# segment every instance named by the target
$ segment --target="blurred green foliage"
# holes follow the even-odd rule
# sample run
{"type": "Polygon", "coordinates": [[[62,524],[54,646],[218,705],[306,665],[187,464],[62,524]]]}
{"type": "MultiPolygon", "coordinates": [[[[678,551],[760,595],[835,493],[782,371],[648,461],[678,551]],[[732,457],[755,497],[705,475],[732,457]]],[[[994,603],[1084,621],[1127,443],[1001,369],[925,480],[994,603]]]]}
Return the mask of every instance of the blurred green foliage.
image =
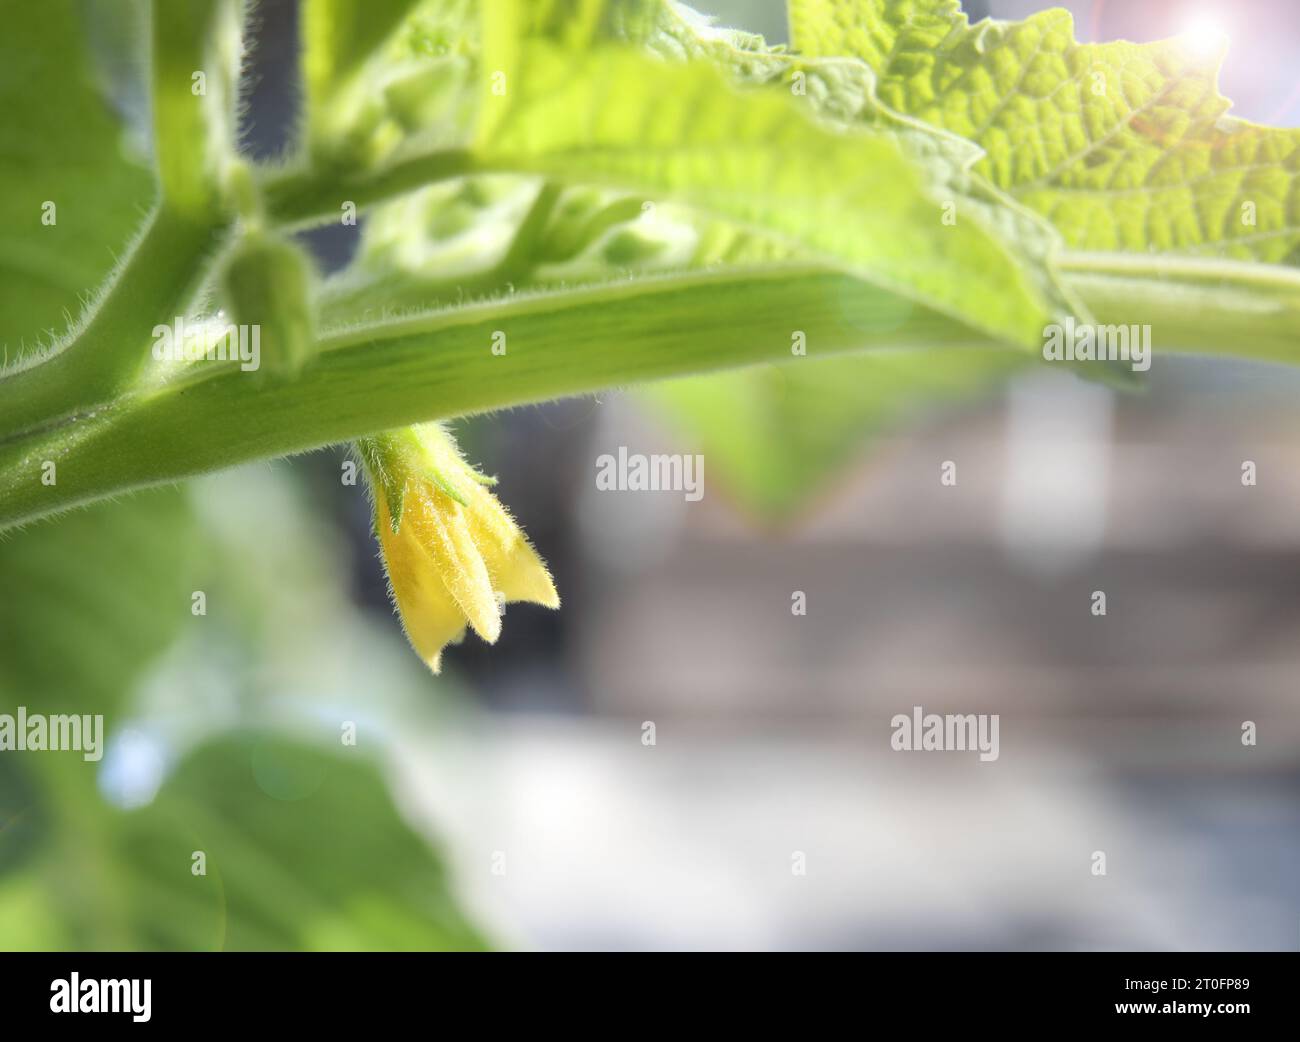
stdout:
{"type": "MultiPolygon", "coordinates": [[[[271,506],[283,527],[269,546],[249,523],[253,497],[229,492],[210,497],[206,514],[187,490],[164,488],[101,504],[7,534],[0,542],[0,713],[103,714],[109,751],[103,762],[87,762],[78,751],[0,752],[0,949],[477,949],[485,942],[455,905],[441,858],[398,814],[369,741],[342,746],[338,724],[309,726],[303,706],[277,727],[245,728],[242,713],[205,713],[199,677],[206,656],[237,690],[254,688],[261,670],[315,679],[312,663],[340,626],[372,638],[354,615],[325,535],[300,497],[283,496],[271,506]],[[127,810],[106,799],[105,771],[126,755],[115,745],[124,727],[148,724],[140,693],[149,681],[189,700],[184,726],[159,743],[166,779],[149,802],[127,810]],[[213,615],[193,615],[191,595],[203,589],[213,615]],[[195,850],[205,853],[206,875],[193,873],[195,850]],[[212,510],[213,498],[235,507],[235,517],[212,510]]],[[[24,264],[8,264],[0,288],[10,358],[80,312],[87,287],[98,284],[125,247],[151,196],[150,177],[125,146],[119,127],[89,77],[79,5],[66,0],[34,5],[4,0],[0,98],[6,114],[0,134],[0,252],[24,264]],[[56,225],[41,225],[41,203],[56,200],[56,225]]],[[[396,635],[380,633],[370,649],[378,677],[392,679],[384,664],[397,645],[396,635]]],[[[236,483],[264,495],[254,473],[236,483]]]]}
{"type": "MultiPolygon", "coordinates": [[[[97,506],[24,530],[0,544],[0,712],[104,713],[110,753],[103,763],[86,762],[77,751],[0,753],[0,948],[177,949],[408,949],[481,947],[483,941],[455,906],[439,857],[400,819],[368,746],[343,746],[337,728],[314,727],[300,714],[294,727],[224,733],[193,691],[186,736],[191,744],[154,798],[139,809],[120,809],[106,800],[101,779],[123,725],[147,724],[134,699],[145,675],[188,628],[189,646],[162,683],[183,685],[190,670],[198,671],[202,646],[223,657],[257,655],[257,644],[240,638],[237,625],[191,614],[191,589],[199,585],[212,601],[238,603],[240,580],[228,581],[239,563],[201,523],[185,494],[172,488],[97,506]],[[206,874],[192,873],[195,851],[204,853],[206,874]]],[[[319,583],[286,592],[279,600],[319,597],[319,583]]],[[[312,655],[311,645],[285,640],[277,645],[295,656],[312,655]]],[[[243,569],[261,567],[257,554],[244,555],[243,569]]],[[[244,669],[253,674],[258,663],[244,658],[244,669]]]]}

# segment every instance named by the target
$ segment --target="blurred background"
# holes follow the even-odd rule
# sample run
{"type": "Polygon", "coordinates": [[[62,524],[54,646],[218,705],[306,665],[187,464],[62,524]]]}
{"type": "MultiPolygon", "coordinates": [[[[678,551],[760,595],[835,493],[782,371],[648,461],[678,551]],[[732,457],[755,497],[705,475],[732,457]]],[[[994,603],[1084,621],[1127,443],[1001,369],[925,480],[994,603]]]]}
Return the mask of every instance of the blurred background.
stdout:
{"type": "MultiPolygon", "coordinates": [[[[852,386],[768,367],[738,376],[702,410],[691,387],[612,392],[457,424],[467,456],[501,479],[497,490],[553,569],[564,609],[511,606],[496,647],[468,638],[432,677],[406,647],[386,594],[363,488],[343,484],[341,452],[251,466],[35,527],[0,543],[0,706],[108,713],[111,745],[95,771],[56,757],[0,758],[0,947],[369,947],[1294,950],[1300,946],[1300,429],[1300,374],[1279,367],[1157,355],[1145,394],[1127,395],[1034,367],[962,376],[917,389],[886,360],[867,363],[852,386]],[[1000,758],[893,752],[890,718],[919,704],[929,713],[1000,713],[1000,758]],[[596,458],[619,450],[704,454],[705,495],[595,491],[596,458]],[[192,851],[208,852],[208,875],[191,874],[192,851]],[[939,483],[943,462],[956,463],[956,485],[939,483]],[[191,614],[193,591],[205,592],[207,615],[191,614]],[[1257,485],[1241,483],[1245,460],[1257,464],[1257,485]],[[807,615],[791,614],[793,592],[806,594],[807,615]],[[1090,612],[1097,590],[1108,596],[1104,618],[1090,612]],[[1244,722],[1256,724],[1258,744],[1242,745],[1244,722]],[[355,722],[357,746],[338,739],[355,722]]],[[[1233,40],[1222,84],[1240,116],[1291,126],[1300,116],[1300,7],[1277,0],[1211,2],[1071,2],[1081,39],[1159,39],[1214,17],[1233,40]]],[[[293,129],[295,5],[263,2],[246,139],[255,155],[278,156],[293,129]]],[[[785,39],[779,1],[698,3],[726,23],[785,39]]],[[[339,267],[353,251],[358,228],[312,237],[324,265],[339,267]]],[[[971,16],[1024,17],[1039,4],[967,0],[971,16]]]]}

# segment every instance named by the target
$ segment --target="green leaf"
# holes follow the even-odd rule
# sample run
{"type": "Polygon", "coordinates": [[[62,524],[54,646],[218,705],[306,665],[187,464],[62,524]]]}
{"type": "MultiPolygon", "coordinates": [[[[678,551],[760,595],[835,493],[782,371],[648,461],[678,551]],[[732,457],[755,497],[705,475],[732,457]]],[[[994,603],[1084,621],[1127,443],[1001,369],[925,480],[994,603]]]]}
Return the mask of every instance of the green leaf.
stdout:
{"type": "Polygon", "coordinates": [[[1068,310],[1062,297],[1048,300],[1028,261],[973,221],[944,225],[942,202],[928,193],[925,175],[891,135],[863,128],[849,132],[820,123],[781,86],[737,91],[709,61],[668,64],[598,34],[604,4],[586,4],[562,18],[547,6],[500,1],[485,5],[484,92],[475,152],[491,167],[536,172],[566,182],[600,183],[646,193],[647,198],[675,198],[713,214],[777,237],[817,260],[948,313],[977,328],[1017,343],[1036,345],[1050,317],[1068,310]]]}
{"type": "Polygon", "coordinates": [[[705,454],[712,473],[721,475],[721,484],[739,503],[763,515],[787,515],[828,487],[839,472],[866,448],[869,439],[896,425],[919,418],[935,407],[986,392],[1034,362],[1015,350],[958,348],[921,351],[874,352],[829,359],[802,358],[780,366],[764,366],[716,376],[697,377],[650,386],[641,394],[659,407],[683,430],[694,450],[705,454]]]}
{"type": "Polygon", "coordinates": [[[440,857],[399,817],[375,764],[356,751],[329,751],[285,739],[249,733],[220,738],[190,753],[146,807],[125,812],[102,802],[90,764],[48,756],[31,770],[43,789],[33,790],[29,781],[0,772],[0,809],[10,827],[0,832],[0,869],[9,862],[18,870],[0,873],[0,949],[215,951],[219,950],[481,950],[486,942],[457,909],[440,857]],[[38,918],[27,920],[22,910],[38,910],[38,918]]]}
{"type": "Polygon", "coordinates": [[[1227,116],[1229,101],[1218,92],[1219,55],[1208,58],[1177,39],[1148,43],[1077,44],[1070,13],[1052,9],[1013,23],[986,21],[971,26],[955,0],[790,0],[795,46],[813,56],[852,55],[862,59],[875,73],[877,98],[892,108],[948,130],[980,146],[986,154],[975,169],[1030,208],[1047,216],[1074,248],[1091,251],[1166,252],[1290,265],[1300,264],[1300,130],[1265,127],[1227,116]]]}
{"type": "Polygon", "coordinates": [[[0,660],[0,693],[8,704],[24,703],[34,712],[96,712],[114,718],[139,671],[170,645],[182,626],[191,621],[191,592],[197,589],[198,533],[188,499],[178,488],[154,490],[116,503],[107,503],[27,527],[0,541],[0,634],[4,634],[4,653],[0,660]]]}
{"type": "Polygon", "coordinates": [[[102,282],[130,239],[153,195],[152,179],[138,157],[128,154],[118,123],[92,82],[84,25],[79,16],[80,5],[68,0],[32,4],[19,0],[0,0],[0,108],[5,115],[0,127],[0,312],[5,318],[0,334],[0,358],[12,363],[58,335],[76,318],[89,294],[102,282]]]}
{"type": "Polygon", "coordinates": [[[170,950],[400,950],[481,949],[485,943],[452,902],[446,872],[428,844],[402,821],[375,766],[356,751],[328,752],[300,743],[254,735],[228,737],[191,754],[148,807],[119,817],[112,838],[112,849],[128,886],[127,909],[135,934],[131,946],[170,950]],[[193,851],[206,855],[206,877],[191,873],[193,851]]]}

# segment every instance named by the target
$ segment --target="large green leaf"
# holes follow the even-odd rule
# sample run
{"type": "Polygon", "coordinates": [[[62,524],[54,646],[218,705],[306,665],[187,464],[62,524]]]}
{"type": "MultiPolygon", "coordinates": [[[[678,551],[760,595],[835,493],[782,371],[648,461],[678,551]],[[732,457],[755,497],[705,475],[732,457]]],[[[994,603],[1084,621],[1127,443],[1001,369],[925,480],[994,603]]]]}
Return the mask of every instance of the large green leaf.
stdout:
{"type": "Polygon", "coordinates": [[[484,942],[452,902],[445,871],[426,843],[399,818],[377,766],[353,748],[331,752],[279,739],[247,734],[224,739],[192,754],[148,807],[118,817],[111,848],[127,889],[126,900],[134,931],[132,946],[176,950],[401,950],[482,948],[484,942]],[[206,875],[193,875],[193,852],[206,855],[206,875]]]}
{"type": "Polygon", "coordinates": [[[20,0],[0,0],[0,110],[5,113],[0,125],[0,313],[5,317],[0,336],[0,357],[12,362],[63,332],[124,252],[153,195],[152,178],[137,156],[129,154],[120,126],[93,83],[81,6],[73,0],[49,0],[38,5],[20,0]],[[47,203],[53,204],[54,223],[43,223],[47,203]]]}
{"type": "Polygon", "coordinates": [[[241,734],[219,739],[191,753],[147,806],[124,811],[103,802],[87,764],[48,756],[28,772],[0,774],[0,810],[6,827],[0,833],[0,949],[55,948],[105,950],[432,950],[482,948],[485,942],[456,908],[440,858],[398,816],[376,764],[354,748],[331,751],[273,736],[241,734]]]}
{"type": "Polygon", "coordinates": [[[667,63],[600,31],[610,10],[598,2],[560,6],[496,0],[485,5],[484,86],[475,151],[490,166],[538,173],[562,181],[617,186],[657,198],[675,198],[707,212],[776,237],[810,257],[949,314],[975,327],[1016,343],[1038,344],[1043,326],[1070,308],[1049,280],[1041,280],[1028,257],[975,221],[944,222],[944,201],[932,195],[927,174],[894,135],[869,128],[832,127],[818,120],[783,84],[738,90],[710,59],[667,63]]]}
{"type": "Polygon", "coordinates": [[[1073,247],[1086,250],[1163,251],[1293,265],[1300,264],[1300,130],[1265,127],[1227,116],[1230,103],[1218,90],[1219,55],[1207,56],[1184,41],[1076,43],[1071,13],[1056,8],[1021,21],[969,23],[956,0],[790,0],[795,46],[812,56],[858,56],[875,72],[877,98],[892,108],[949,130],[980,146],[986,154],[976,169],[1023,203],[1048,217],[1073,247]]]}

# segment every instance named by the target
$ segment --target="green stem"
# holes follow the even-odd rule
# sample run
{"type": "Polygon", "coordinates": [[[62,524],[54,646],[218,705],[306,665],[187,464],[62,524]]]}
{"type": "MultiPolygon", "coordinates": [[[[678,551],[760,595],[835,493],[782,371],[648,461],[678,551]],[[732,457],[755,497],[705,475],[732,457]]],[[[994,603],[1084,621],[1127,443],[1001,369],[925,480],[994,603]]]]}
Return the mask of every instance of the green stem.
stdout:
{"type": "Polygon", "coordinates": [[[791,355],[792,332],[802,329],[812,358],[871,346],[920,347],[987,342],[960,324],[919,307],[902,323],[897,297],[838,274],[804,268],[769,268],[756,271],[705,272],[549,294],[525,295],[342,332],[324,339],[319,357],[293,382],[265,385],[233,366],[212,362],[192,363],[193,376],[124,397],[92,416],[78,418],[40,436],[0,444],[0,528],[120,491],[183,478],[245,461],[306,451],[405,424],[474,413],[637,382],[765,362],[808,363],[791,355]],[[45,486],[41,480],[44,461],[56,463],[57,483],[45,486]],[[506,354],[492,353],[495,332],[506,333],[506,354]]]}
{"type": "MultiPolygon", "coordinates": [[[[156,210],[96,304],[91,307],[62,349],[0,379],[0,443],[22,433],[35,433],[94,410],[113,400],[137,378],[148,357],[146,348],[156,324],[171,324],[195,295],[211,262],[223,243],[231,218],[183,216],[165,203],[156,210]]],[[[473,169],[467,153],[448,150],[394,166],[379,174],[353,179],[287,170],[264,176],[261,186],[269,218],[283,227],[340,218],[343,201],[354,202],[359,209],[433,182],[463,175],[473,169]]]]}
{"type": "MultiPolygon", "coordinates": [[[[452,417],[645,381],[765,362],[808,364],[817,357],[872,347],[1002,346],[952,320],[847,276],[801,265],[686,273],[563,291],[516,294],[486,302],[345,330],[322,339],[319,356],[295,381],[267,384],[229,364],[197,361],[167,380],[141,381],[95,409],[25,433],[0,411],[0,528],[121,491],[178,479],[247,461],[305,451],[414,422],[452,417]],[[811,359],[791,358],[791,334],[803,330],[811,359]],[[42,484],[43,462],[57,464],[57,482],[42,484]],[[506,354],[492,353],[495,333],[506,333],[506,354]]],[[[1152,323],[1159,350],[1217,352],[1295,362],[1300,348],[1294,280],[1284,274],[1242,279],[1236,265],[1068,255],[1060,266],[1102,324],[1152,323]],[[1243,328],[1251,329],[1249,342],[1238,339],[1243,328]]]]}
{"type": "Polygon", "coordinates": [[[2,438],[55,425],[65,418],[89,410],[130,388],[147,362],[155,324],[171,324],[176,316],[184,314],[207,266],[223,240],[222,226],[184,218],[165,208],[157,209],[98,301],[92,305],[64,346],[51,356],[0,378],[0,417],[4,417],[2,438]]]}
{"type": "Polygon", "coordinates": [[[562,193],[561,187],[554,182],[546,181],[539,186],[537,195],[520,223],[506,252],[493,274],[499,287],[521,281],[532,271],[534,249],[544,233],[562,193]]]}
{"type": "Polygon", "coordinates": [[[1284,267],[1211,259],[1066,252],[1057,262],[1057,269],[1102,324],[1150,325],[1156,357],[1166,351],[1232,355],[1293,364],[1300,360],[1300,272],[1284,267]]]}
{"type": "Polygon", "coordinates": [[[478,172],[478,165],[469,152],[462,150],[447,150],[417,157],[385,168],[379,171],[360,174],[346,170],[326,170],[291,167],[264,173],[261,186],[268,216],[275,223],[290,227],[341,221],[345,204],[352,204],[358,212],[374,204],[437,182],[478,172]]]}
{"type": "Polygon", "coordinates": [[[235,83],[239,69],[225,57],[237,55],[242,5],[236,0],[153,0],[150,13],[152,82],[151,101],[154,126],[154,149],[161,190],[171,209],[200,218],[218,213],[221,208],[220,180],[223,167],[235,151],[235,83]],[[204,92],[194,95],[191,80],[198,71],[207,77],[204,92]]]}

